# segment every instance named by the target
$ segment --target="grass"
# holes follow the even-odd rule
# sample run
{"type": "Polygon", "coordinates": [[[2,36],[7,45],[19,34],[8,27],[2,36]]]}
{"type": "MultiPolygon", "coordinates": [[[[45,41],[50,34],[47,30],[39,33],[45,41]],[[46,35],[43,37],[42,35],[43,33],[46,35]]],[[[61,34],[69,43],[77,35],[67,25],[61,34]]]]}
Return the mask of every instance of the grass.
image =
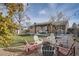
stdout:
{"type": "Polygon", "coordinates": [[[0,48],[4,48],[3,47],[0,43],[0,48]]]}
{"type": "Polygon", "coordinates": [[[79,37],[76,37],[76,41],[79,42],[79,37]]]}
{"type": "Polygon", "coordinates": [[[23,35],[21,36],[13,36],[13,42],[11,46],[19,46],[24,44],[26,40],[29,44],[29,42],[33,42],[34,40],[33,41],[33,36],[28,35],[24,36],[23,35]]]}
{"type": "MultiPolygon", "coordinates": [[[[17,36],[13,36],[12,40],[13,39],[11,46],[10,44],[11,47],[15,47],[20,46],[25,44],[23,43],[27,43],[24,41],[27,41],[29,43],[34,41],[33,38],[33,36],[27,35],[19,35],[21,36],[15,35],[17,36]]],[[[1,46],[0,44],[0,48],[3,48],[2,44],[1,46]]]]}

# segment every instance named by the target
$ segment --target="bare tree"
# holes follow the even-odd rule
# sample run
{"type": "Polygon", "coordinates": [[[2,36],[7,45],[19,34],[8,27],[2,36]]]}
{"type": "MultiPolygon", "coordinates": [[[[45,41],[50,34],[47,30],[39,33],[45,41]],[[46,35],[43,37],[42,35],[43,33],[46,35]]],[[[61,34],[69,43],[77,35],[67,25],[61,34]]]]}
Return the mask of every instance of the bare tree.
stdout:
{"type": "Polygon", "coordinates": [[[55,20],[56,20],[54,16],[51,16],[49,20],[49,22],[55,22],[55,20]]]}
{"type": "Polygon", "coordinates": [[[75,29],[77,26],[76,22],[75,24],[74,22],[72,25],[72,29],[73,27],[75,29]]]}
{"type": "Polygon", "coordinates": [[[21,30],[25,27],[30,25],[30,17],[29,17],[25,14],[26,10],[27,12],[28,4],[23,4],[27,7],[24,9],[23,10],[23,11],[18,12],[18,11],[14,14],[13,19],[16,20],[14,21],[20,25],[20,26],[18,30],[18,34],[19,34],[21,30]]]}
{"type": "Polygon", "coordinates": [[[61,17],[62,19],[64,15],[63,12],[59,12],[57,15],[57,21],[60,21],[61,17]]]}

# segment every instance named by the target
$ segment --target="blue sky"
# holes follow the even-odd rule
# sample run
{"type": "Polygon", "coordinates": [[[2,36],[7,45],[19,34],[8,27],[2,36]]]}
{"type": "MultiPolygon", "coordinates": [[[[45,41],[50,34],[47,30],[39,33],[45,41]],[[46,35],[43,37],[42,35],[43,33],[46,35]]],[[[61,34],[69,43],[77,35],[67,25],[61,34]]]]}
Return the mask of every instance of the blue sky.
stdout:
{"type": "MultiPolygon", "coordinates": [[[[49,20],[51,16],[56,16],[58,12],[63,12],[65,16],[69,17],[70,18],[69,23],[70,26],[72,26],[73,22],[77,23],[78,25],[79,21],[79,4],[77,3],[58,3],[60,4],[54,3],[30,3],[28,7],[26,5],[28,4],[24,4],[24,11],[25,9],[24,13],[29,17],[30,17],[32,23],[37,22],[37,23],[41,22],[45,22],[49,20]]],[[[0,11],[3,11],[3,15],[7,15],[7,9],[6,11],[5,6],[2,7],[0,3],[0,11]]]]}
{"type": "MultiPolygon", "coordinates": [[[[48,21],[51,16],[55,16],[58,12],[63,12],[64,14],[65,15],[70,18],[69,23],[70,27],[71,26],[73,22],[79,23],[79,4],[75,3],[69,3],[71,4],[67,3],[63,4],[51,3],[47,4],[49,3],[33,3],[29,4],[29,6],[26,10],[25,8],[25,14],[26,14],[30,17],[32,22],[38,22],[36,23],[41,22],[43,22],[48,21]]],[[[26,6],[24,7],[26,8],[26,6]]]]}

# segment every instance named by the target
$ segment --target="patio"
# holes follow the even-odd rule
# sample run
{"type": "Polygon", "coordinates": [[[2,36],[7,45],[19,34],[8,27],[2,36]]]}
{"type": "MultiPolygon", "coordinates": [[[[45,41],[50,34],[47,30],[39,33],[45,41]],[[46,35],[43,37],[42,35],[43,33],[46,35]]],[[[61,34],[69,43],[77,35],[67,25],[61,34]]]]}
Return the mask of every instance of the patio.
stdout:
{"type": "MultiPolygon", "coordinates": [[[[0,48],[0,56],[43,56],[41,46],[43,46],[43,44],[41,44],[40,46],[39,44],[39,49],[34,51],[33,53],[29,54],[28,55],[25,51],[25,45],[21,45],[12,47],[4,48],[0,48]]],[[[64,41],[64,37],[64,35],[62,39],[58,38],[55,39],[59,42],[57,43],[61,42],[64,46],[65,47],[67,48],[68,46],[70,48],[72,44],[73,40],[72,39],[75,39],[71,36],[73,35],[67,35],[68,37],[69,38],[65,38],[65,39],[69,39],[71,40],[66,40],[64,41]]],[[[79,56],[79,42],[76,42],[75,45],[75,56],[79,56]]],[[[42,41],[48,41],[47,38],[48,37],[40,37],[44,40],[42,41]]],[[[53,56],[58,56],[54,54],[53,56]]],[[[65,35],[65,36],[66,36],[66,35],[65,35]]]]}

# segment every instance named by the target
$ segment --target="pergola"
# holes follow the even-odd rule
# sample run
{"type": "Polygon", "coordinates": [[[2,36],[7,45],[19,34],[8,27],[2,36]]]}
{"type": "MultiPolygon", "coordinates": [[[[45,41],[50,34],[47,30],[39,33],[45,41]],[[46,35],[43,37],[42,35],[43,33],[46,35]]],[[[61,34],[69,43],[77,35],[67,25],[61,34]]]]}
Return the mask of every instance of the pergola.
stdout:
{"type": "Polygon", "coordinates": [[[42,31],[42,29],[44,30],[46,30],[42,28],[46,27],[48,32],[48,33],[52,33],[53,31],[53,33],[57,32],[58,29],[61,29],[65,31],[66,27],[65,29],[66,25],[66,23],[64,22],[47,22],[43,23],[37,23],[39,24],[35,23],[34,24],[35,32],[34,30],[35,34],[37,32],[37,28],[40,27],[41,29],[42,31]]]}

